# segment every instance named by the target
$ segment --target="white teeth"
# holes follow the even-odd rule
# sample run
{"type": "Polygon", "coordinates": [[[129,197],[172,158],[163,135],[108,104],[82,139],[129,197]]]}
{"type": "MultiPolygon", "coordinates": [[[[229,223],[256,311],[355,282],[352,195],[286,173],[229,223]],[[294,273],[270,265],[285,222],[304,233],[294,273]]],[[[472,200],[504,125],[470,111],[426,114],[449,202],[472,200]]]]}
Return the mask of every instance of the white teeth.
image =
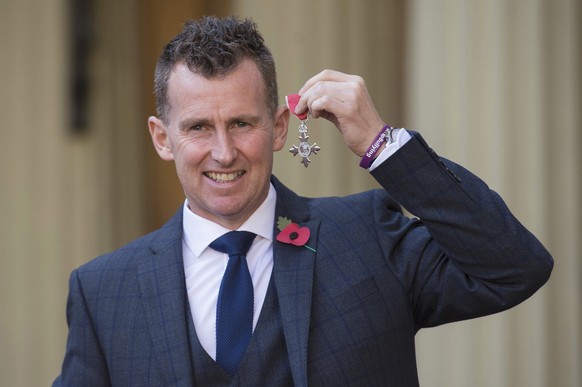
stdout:
{"type": "Polygon", "coordinates": [[[206,176],[217,182],[229,182],[234,180],[238,177],[242,175],[244,172],[240,171],[239,172],[231,173],[220,173],[210,172],[206,173],[206,176]]]}

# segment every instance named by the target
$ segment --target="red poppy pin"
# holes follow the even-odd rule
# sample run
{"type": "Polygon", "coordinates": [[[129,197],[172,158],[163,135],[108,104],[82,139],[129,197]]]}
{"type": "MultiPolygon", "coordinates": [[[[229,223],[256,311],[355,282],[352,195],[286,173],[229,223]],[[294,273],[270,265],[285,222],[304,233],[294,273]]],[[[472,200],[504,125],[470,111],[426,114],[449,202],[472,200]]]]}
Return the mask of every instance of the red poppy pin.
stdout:
{"type": "Polygon", "coordinates": [[[302,246],[316,253],[316,250],[306,245],[307,242],[310,236],[310,232],[309,228],[305,227],[300,227],[298,224],[294,223],[289,219],[285,217],[279,217],[277,222],[277,226],[280,231],[276,238],[277,241],[288,244],[292,244],[298,246],[302,246]]]}

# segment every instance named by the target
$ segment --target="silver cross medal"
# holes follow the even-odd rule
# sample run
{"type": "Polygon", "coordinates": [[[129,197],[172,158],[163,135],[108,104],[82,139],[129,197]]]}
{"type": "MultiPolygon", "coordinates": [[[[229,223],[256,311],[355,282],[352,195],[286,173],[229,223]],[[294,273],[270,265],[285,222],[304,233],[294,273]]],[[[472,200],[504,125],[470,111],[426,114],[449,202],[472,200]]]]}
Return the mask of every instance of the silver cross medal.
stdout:
{"type": "Polygon", "coordinates": [[[315,143],[312,145],[308,143],[309,136],[307,135],[308,129],[306,124],[308,120],[308,112],[298,115],[293,112],[300,98],[298,94],[287,95],[286,98],[287,105],[290,110],[301,122],[298,129],[300,135],[299,138],[300,141],[299,146],[294,145],[289,150],[295,157],[298,153],[302,158],[301,163],[307,168],[312,161],[308,158],[312,154],[316,154],[321,148],[315,143]]]}

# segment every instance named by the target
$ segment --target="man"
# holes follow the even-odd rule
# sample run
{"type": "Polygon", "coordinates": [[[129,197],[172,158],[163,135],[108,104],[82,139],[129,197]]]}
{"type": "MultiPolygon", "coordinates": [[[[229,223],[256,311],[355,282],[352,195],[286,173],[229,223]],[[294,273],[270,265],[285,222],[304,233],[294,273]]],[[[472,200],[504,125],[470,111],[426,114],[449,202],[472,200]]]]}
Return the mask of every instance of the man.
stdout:
{"type": "Polygon", "coordinates": [[[456,164],[439,158],[416,132],[386,128],[374,106],[360,77],[326,70],[305,82],[293,113],[322,117],[334,123],[351,151],[357,154],[383,188],[343,198],[310,199],[297,196],[271,175],[274,153],[284,146],[290,112],[278,104],[274,62],[254,24],[249,20],[207,18],[186,24],[184,30],[166,46],[157,64],[155,83],[159,117],[151,117],[148,122],[154,146],[162,159],[173,160],[186,197],[185,206],[161,229],[86,264],[72,273],[67,311],[69,335],[62,373],[54,383],[58,386],[354,385],[418,386],[413,337],[418,329],[503,311],[528,298],[547,281],[554,262],[542,245],[512,216],[502,200],[474,175],[456,164]],[[242,307],[224,324],[226,281],[232,262],[238,262],[252,282],[250,320],[240,323],[246,301],[238,300],[231,307],[242,307]],[[250,250],[234,254],[221,248],[219,242],[234,229],[251,235],[250,250]],[[294,223],[294,231],[280,238],[281,221],[294,223]],[[421,219],[407,219],[400,213],[400,204],[421,219]],[[241,333],[222,335],[223,329],[244,327],[241,333]],[[224,342],[245,337],[234,346],[224,342]],[[222,361],[240,352],[234,360],[222,361]]]}

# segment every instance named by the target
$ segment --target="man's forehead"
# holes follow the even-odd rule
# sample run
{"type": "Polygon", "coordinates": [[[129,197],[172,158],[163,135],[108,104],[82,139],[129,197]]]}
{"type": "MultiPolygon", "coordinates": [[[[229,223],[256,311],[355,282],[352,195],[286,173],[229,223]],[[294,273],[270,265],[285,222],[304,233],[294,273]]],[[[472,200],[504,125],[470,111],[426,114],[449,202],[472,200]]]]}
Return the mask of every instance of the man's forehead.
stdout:
{"type": "Polygon", "coordinates": [[[219,68],[212,70],[208,70],[189,64],[184,60],[177,62],[171,69],[169,77],[172,78],[173,75],[180,72],[190,73],[209,81],[220,80],[224,79],[239,71],[244,71],[249,73],[254,73],[262,79],[262,74],[254,60],[250,58],[244,58],[228,68],[219,68]]]}
{"type": "Polygon", "coordinates": [[[185,62],[179,62],[173,68],[170,74],[168,82],[168,99],[170,110],[172,104],[179,103],[179,100],[187,95],[196,95],[199,97],[213,96],[219,98],[222,90],[232,90],[232,88],[240,88],[240,96],[241,100],[247,99],[254,95],[263,99],[267,109],[269,106],[267,95],[267,88],[263,77],[254,61],[249,59],[245,59],[229,72],[214,76],[204,76],[201,72],[190,69],[185,62]]]}

